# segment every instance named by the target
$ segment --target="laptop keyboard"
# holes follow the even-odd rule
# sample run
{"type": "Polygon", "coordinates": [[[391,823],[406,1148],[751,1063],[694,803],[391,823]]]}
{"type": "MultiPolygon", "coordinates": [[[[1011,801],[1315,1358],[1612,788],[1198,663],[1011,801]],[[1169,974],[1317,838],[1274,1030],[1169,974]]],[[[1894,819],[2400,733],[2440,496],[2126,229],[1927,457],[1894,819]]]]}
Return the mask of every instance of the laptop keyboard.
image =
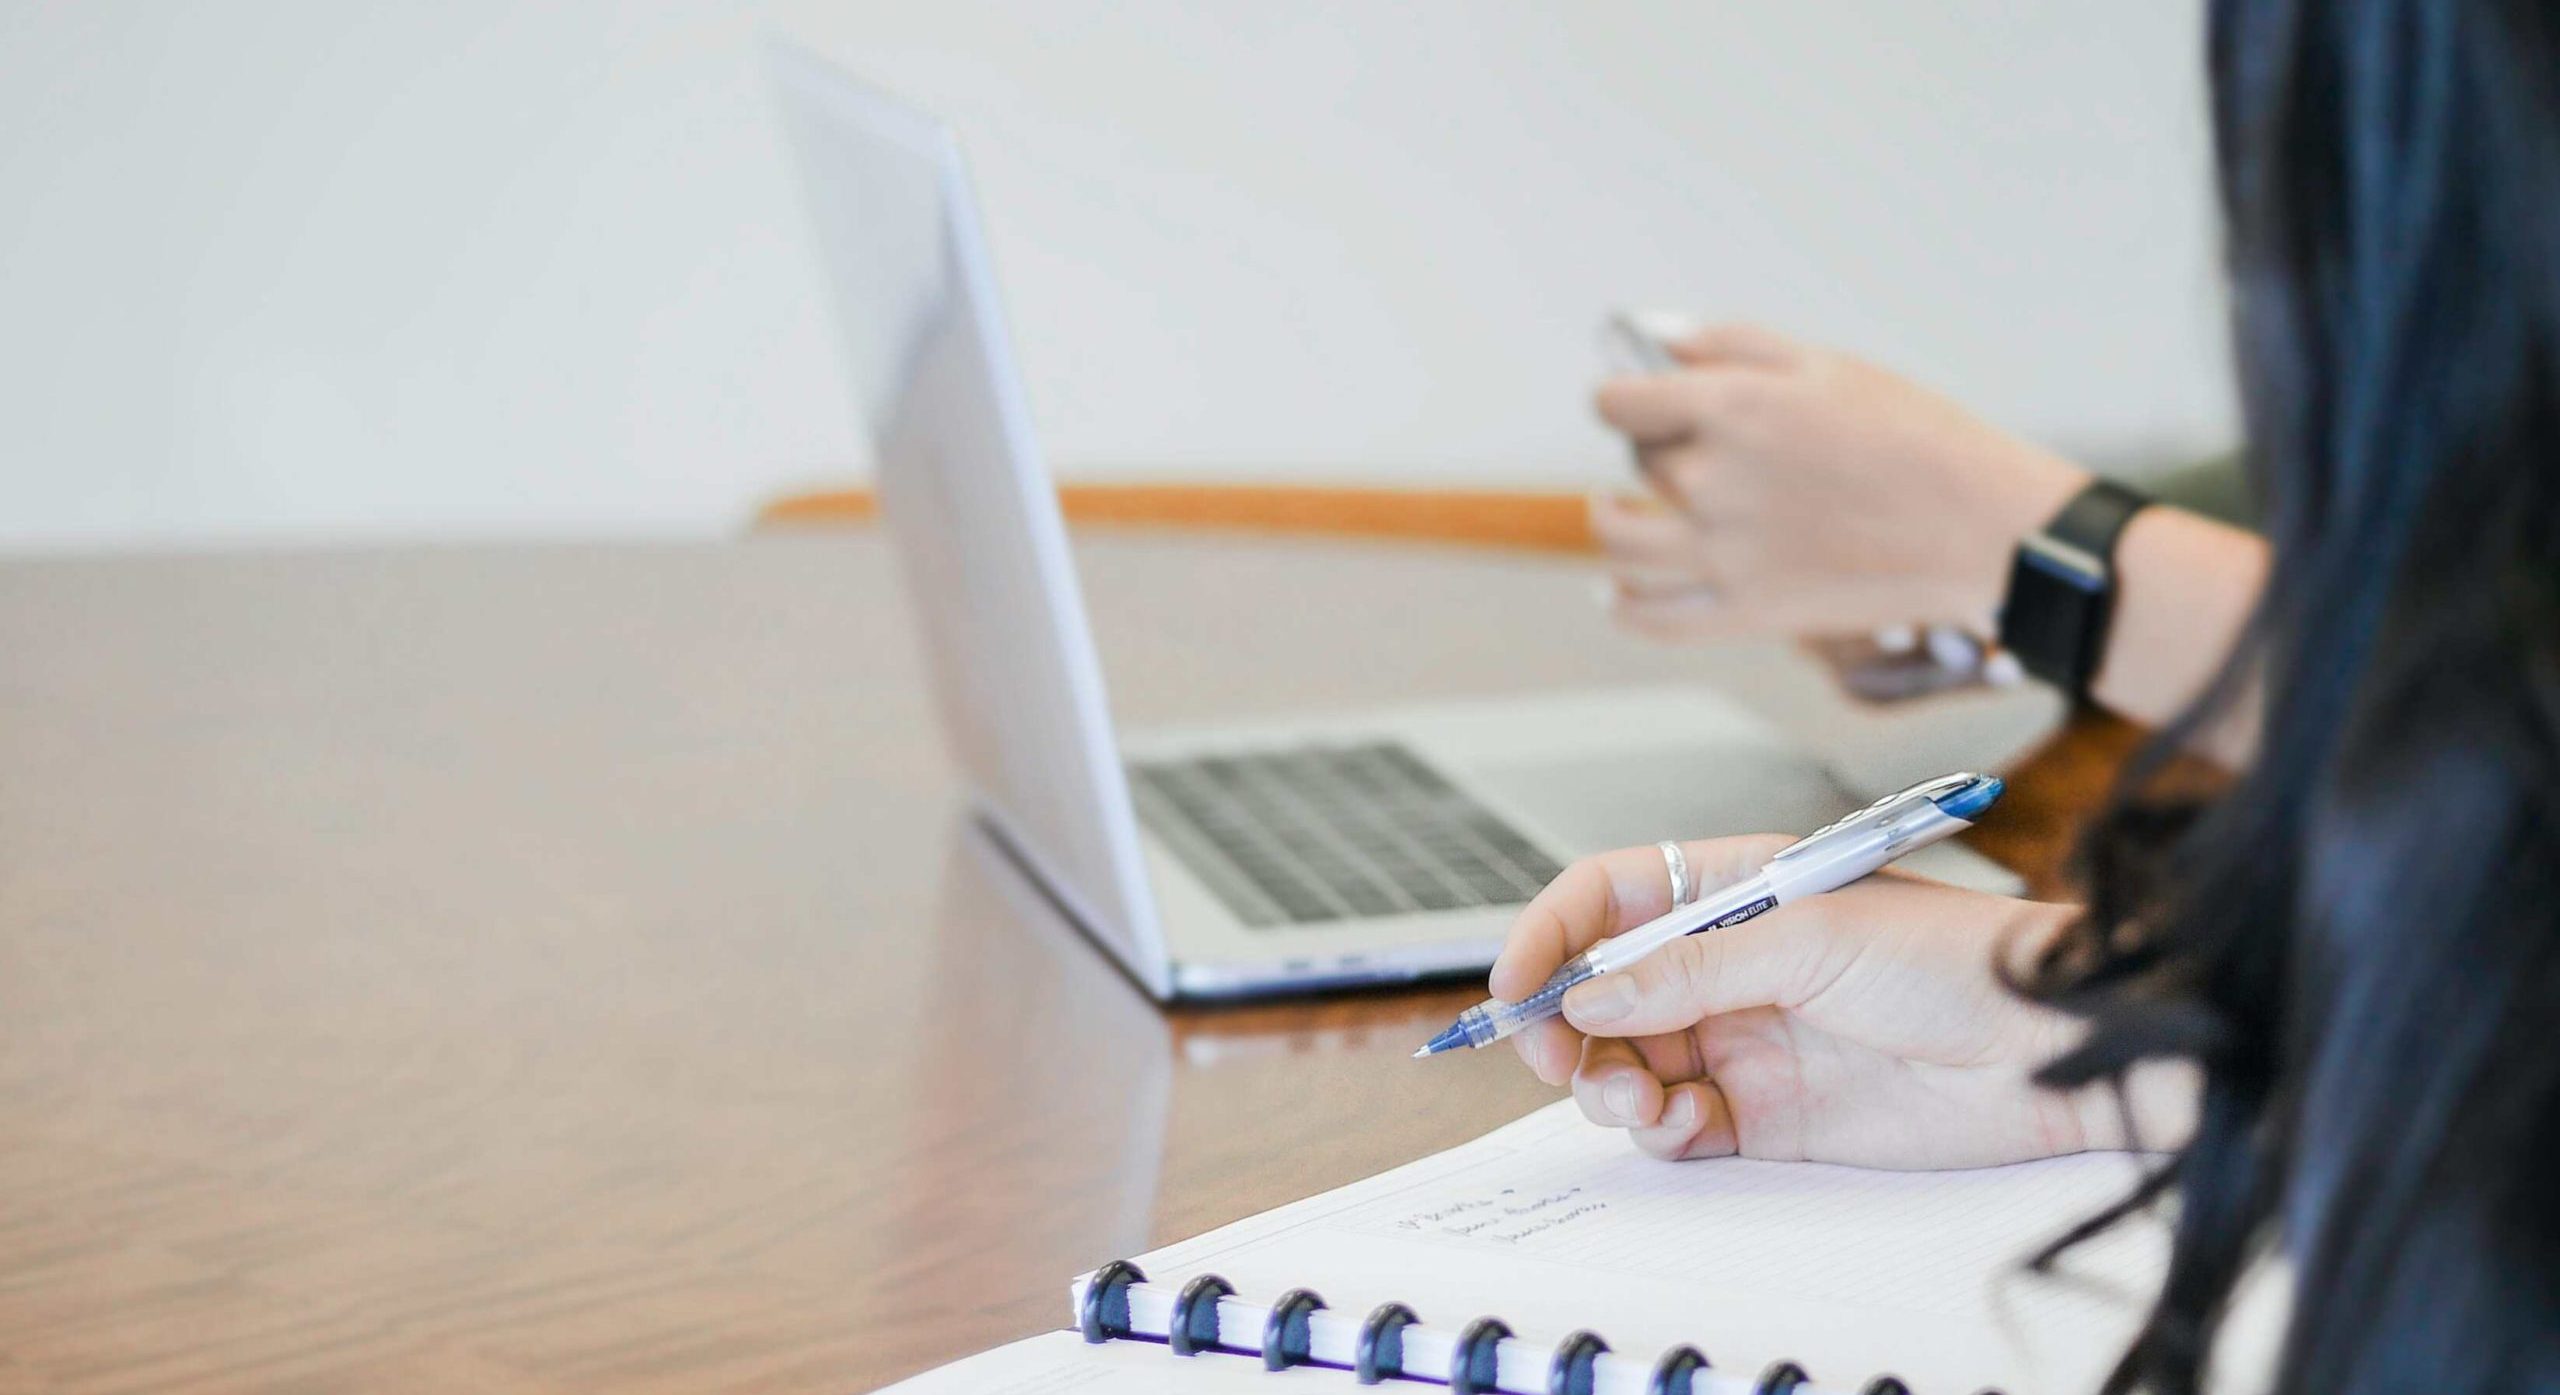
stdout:
{"type": "Polygon", "coordinates": [[[1139,820],[1248,926],[1272,927],[1524,903],[1562,869],[1554,859],[1403,746],[1390,741],[1137,763],[1129,767],[1139,820]]]}

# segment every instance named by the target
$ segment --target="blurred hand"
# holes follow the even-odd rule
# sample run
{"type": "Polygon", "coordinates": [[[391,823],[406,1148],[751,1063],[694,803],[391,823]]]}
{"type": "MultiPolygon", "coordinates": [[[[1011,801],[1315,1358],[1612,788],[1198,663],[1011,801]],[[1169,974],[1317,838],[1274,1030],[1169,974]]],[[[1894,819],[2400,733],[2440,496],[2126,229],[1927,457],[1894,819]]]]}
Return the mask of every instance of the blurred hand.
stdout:
{"type": "Polygon", "coordinates": [[[1731,635],[1856,633],[1911,622],[1956,623],[1984,633],[2002,598],[2016,541],[2048,521],[2089,476],[2063,458],[2010,436],[1932,392],[1858,359],[1803,345],[1756,326],[1712,328],[1671,346],[1685,368],[1673,373],[1611,379],[1597,390],[1597,413],[1632,442],[1654,496],[1595,499],[1591,522],[1615,584],[1612,614],[1629,629],[1671,641],[1731,635]]]}
{"type": "MultiPolygon", "coordinates": [[[[1597,1123],[1628,1129],[1639,1148],[1664,1158],[1741,1155],[1898,1168],[1972,1167],[2126,1145],[2120,1106],[2109,1091],[2064,1095],[2031,1085],[2029,1074],[2080,1037],[2077,1020],[2018,999],[1994,977],[1995,954],[2031,952],[2063,928],[2075,909],[1982,894],[1888,872],[1731,927],[1677,940],[1630,969],[1580,986],[1565,998],[1566,1014],[1511,1039],[1525,1062],[1548,1084],[1570,1083],[1583,1112],[1597,1123]]],[[[1579,860],[1522,910],[1490,975],[1493,996],[1513,1002],[1535,990],[1567,957],[1668,910],[1668,877],[1659,850],[1646,846],[1579,860]]],[[[1747,877],[1789,840],[1783,836],[1726,838],[1684,844],[1693,873],[1707,890],[1747,877]]]]}

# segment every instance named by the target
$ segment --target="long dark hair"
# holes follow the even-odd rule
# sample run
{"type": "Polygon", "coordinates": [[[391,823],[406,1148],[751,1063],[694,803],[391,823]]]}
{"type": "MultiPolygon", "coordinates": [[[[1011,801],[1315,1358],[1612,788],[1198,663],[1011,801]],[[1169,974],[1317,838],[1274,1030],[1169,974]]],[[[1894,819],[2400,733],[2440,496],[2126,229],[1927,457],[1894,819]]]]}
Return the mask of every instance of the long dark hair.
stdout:
{"type": "Polygon", "coordinates": [[[2090,916],[2037,967],[2030,989],[2091,1019],[2090,1039],[2043,1074],[2060,1086],[2115,1078],[2144,1058],[2188,1058],[2203,1067],[2199,1128],[2154,1187],[2174,1194],[2174,1249],[2163,1292],[2108,1390],[2194,1391],[2233,1288],[2256,1260],[2280,1248],[2297,1280],[2277,1390],[2289,1393],[2560,1389],[2560,463],[2560,13],[2541,0],[2215,0],[2208,47],[2251,471],[2276,560],[2256,622],[2218,685],[2141,759],[2088,846],[2090,916]],[[2185,736],[2261,697],[2257,758],[2228,790],[2206,802],[2169,797],[2157,778],[2185,736]]]}

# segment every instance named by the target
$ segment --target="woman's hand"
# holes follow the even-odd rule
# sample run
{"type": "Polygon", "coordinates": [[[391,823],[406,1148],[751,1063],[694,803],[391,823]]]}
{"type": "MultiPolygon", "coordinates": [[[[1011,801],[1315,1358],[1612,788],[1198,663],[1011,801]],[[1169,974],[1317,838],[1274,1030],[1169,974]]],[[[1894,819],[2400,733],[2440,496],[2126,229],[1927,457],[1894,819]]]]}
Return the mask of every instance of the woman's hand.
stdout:
{"type": "Polygon", "coordinates": [[[2003,596],[2015,543],[2050,519],[2089,476],[2063,458],[2010,436],[1932,392],[1858,359],[1806,346],[1755,326],[1713,328],[1669,346],[1685,367],[1673,373],[1612,379],[1597,390],[1598,415],[1630,438],[1656,499],[1596,499],[1590,521],[1616,583],[1612,614],[1625,627],[1670,641],[1751,634],[1843,634],[1914,622],[1954,624],[1985,632],[2003,596]]]}
{"type": "MultiPolygon", "coordinates": [[[[2078,914],[2073,908],[1998,897],[1888,872],[1734,926],[1677,940],[1628,970],[1579,986],[1565,998],[1565,1014],[1512,1038],[1523,1059],[1548,1084],[1570,1083],[1583,1112],[1597,1123],[1628,1129],[1639,1148],[1666,1159],[1726,1155],[1906,1168],[1974,1167],[2128,1144],[2121,1105],[2111,1091],[2062,1094],[2031,1085],[2031,1073],[2080,1037],[2077,1021],[2012,995],[1995,976],[1995,955],[2032,953],[2078,914]]],[[[1646,846],[1583,859],[1566,870],[1522,911],[1490,975],[1493,995],[1513,1002],[1533,991],[1568,957],[1668,910],[1669,880],[1660,851],[1646,846]]],[[[1683,845],[1698,883],[1709,890],[1752,874],[1788,839],[1742,836],[1683,845]]],[[[2179,1086],[2169,1082],[2160,1120],[2145,1120],[2144,1145],[2180,1142],[2179,1086]]]]}

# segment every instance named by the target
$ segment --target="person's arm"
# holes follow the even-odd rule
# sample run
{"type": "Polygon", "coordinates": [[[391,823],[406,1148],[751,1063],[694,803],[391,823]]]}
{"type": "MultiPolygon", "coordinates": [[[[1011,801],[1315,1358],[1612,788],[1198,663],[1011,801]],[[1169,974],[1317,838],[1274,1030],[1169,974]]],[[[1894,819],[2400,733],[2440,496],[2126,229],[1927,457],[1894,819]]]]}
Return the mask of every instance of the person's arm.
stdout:
{"type": "MultiPolygon", "coordinates": [[[[1686,366],[1679,373],[1612,379],[1598,391],[1598,413],[1633,442],[1651,498],[1594,500],[1591,523],[1614,581],[1612,613],[1628,629],[1681,641],[1728,635],[1856,633],[1911,622],[1952,624],[1987,633],[2004,597],[2013,552],[2091,477],[2067,459],[2003,432],[1944,398],[1872,365],[1747,326],[1711,329],[1673,348],[1686,366]]],[[[2124,716],[2153,725],[2175,716],[2211,680],[2253,606],[2266,566],[2266,547],[2254,536],[2163,505],[2141,513],[2118,545],[2118,609],[2091,696],[2124,716]]],[[[2251,723],[2240,719],[2204,741],[2210,755],[2245,761],[2251,723]]]]}
{"type": "MultiPolygon", "coordinates": [[[[2265,541],[2255,535],[2170,506],[2153,505],[2136,514],[2119,540],[2116,555],[2116,598],[2104,656],[2091,681],[2091,697],[2103,706],[2144,724],[2157,725],[2177,717],[2210,683],[2237,642],[2264,585],[2270,557],[2265,541]]],[[[2197,733],[2200,752],[2235,769],[2247,765],[2255,751],[2257,703],[2253,688],[2226,718],[2197,733]]]]}

